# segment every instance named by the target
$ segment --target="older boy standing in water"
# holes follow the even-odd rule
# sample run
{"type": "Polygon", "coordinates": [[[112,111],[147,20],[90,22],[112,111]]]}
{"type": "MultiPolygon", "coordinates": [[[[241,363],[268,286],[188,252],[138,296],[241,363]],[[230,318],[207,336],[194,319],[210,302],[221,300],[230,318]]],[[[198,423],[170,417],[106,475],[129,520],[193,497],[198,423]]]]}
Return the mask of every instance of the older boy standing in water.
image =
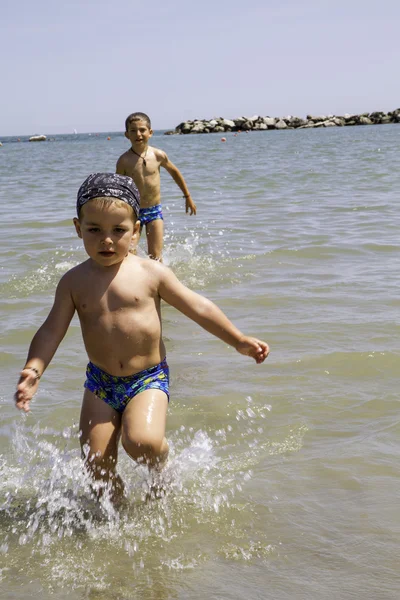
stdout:
{"type": "Polygon", "coordinates": [[[89,359],[80,422],[82,451],[89,471],[96,480],[110,485],[113,499],[123,494],[123,485],[116,471],[119,439],[132,460],[146,463],[151,467],[161,467],[168,455],[168,445],[165,435],[166,419],[169,396],[169,372],[163,339],[160,303],[162,299],[242,354],[252,357],[259,365],[268,357],[269,349],[265,342],[243,335],[214,303],[184,286],[168,268],[158,262],[137,257],[129,252],[137,242],[140,223],[137,219],[139,209],[138,192],[131,178],[115,174],[98,173],[89,176],[78,190],[77,216],[74,220],[77,235],[82,239],[89,258],[66,273],[58,283],[53,306],[47,318],[32,340],[25,365],[22,371],[15,396],[16,407],[29,412],[30,401],[38,388],[39,381],[65,335],[75,311],[79,316],[83,339],[89,359]]]}
{"type": "Polygon", "coordinates": [[[118,159],[116,167],[116,173],[129,176],[133,179],[140,192],[140,212],[139,216],[141,227],[146,226],[148,253],[151,259],[162,260],[163,238],[164,231],[162,210],[160,200],[160,167],[164,167],[172,177],[181,190],[186,202],[186,213],[196,214],[196,206],[192,199],[182,174],[176,166],[169,160],[167,154],[163,151],[147,144],[153,133],[151,126],[150,118],[144,113],[136,112],[128,116],[125,122],[125,136],[131,143],[131,148],[118,159]]]}

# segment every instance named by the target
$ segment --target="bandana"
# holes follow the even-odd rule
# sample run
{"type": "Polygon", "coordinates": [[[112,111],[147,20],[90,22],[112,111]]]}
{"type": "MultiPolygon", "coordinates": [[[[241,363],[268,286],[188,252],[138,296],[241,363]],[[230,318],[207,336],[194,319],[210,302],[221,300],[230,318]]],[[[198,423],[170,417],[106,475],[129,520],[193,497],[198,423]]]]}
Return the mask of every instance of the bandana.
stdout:
{"type": "Polygon", "coordinates": [[[137,218],[139,214],[140,198],[139,191],[131,178],[127,176],[113,173],[95,173],[88,176],[79,189],[77,196],[77,202],[76,207],[78,215],[82,206],[90,200],[99,197],[109,197],[116,198],[130,205],[137,218]]]}

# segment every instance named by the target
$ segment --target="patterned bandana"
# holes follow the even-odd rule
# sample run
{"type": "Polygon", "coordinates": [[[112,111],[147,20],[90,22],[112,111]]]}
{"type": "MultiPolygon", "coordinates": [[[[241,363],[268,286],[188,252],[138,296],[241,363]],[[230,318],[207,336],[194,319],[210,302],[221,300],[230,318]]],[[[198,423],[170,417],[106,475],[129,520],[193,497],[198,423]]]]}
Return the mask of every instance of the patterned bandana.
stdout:
{"type": "Polygon", "coordinates": [[[79,189],[77,196],[77,202],[76,206],[78,215],[82,206],[90,200],[99,197],[110,197],[119,199],[130,205],[138,218],[139,213],[140,197],[138,189],[130,177],[113,173],[95,173],[88,176],[79,189]]]}

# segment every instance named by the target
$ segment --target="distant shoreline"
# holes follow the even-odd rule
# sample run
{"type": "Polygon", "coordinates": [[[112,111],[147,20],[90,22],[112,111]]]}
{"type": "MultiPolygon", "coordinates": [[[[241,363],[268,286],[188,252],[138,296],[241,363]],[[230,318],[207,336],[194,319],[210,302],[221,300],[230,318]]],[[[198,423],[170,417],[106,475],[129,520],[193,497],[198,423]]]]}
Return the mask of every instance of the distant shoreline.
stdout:
{"type": "Polygon", "coordinates": [[[223,117],[208,119],[198,119],[181,122],[175,129],[166,131],[163,135],[198,134],[266,130],[307,129],[314,128],[371,125],[394,123],[400,123],[400,108],[387,113],[380,111],[358,114],[346,114],[342,116],[330,115],[307,115],[306,119],[295,116],[279,117],[263,117],[256,115],[252,117],[240,117],[231,120],[223,117]]]}

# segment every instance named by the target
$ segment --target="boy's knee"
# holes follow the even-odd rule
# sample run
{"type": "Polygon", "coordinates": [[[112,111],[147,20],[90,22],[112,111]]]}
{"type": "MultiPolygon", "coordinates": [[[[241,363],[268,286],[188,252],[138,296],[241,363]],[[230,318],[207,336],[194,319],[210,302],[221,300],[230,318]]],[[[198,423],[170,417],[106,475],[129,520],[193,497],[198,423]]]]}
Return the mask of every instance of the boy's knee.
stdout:
{"type": "Polygon", "coordinates": [[[123,433],[121,441],[122,445],[125,450],[133,459],[138,461],[143,460],[144,462],[153,460],[162,455],[165,450],[165,443],[164,438],[159,438],[151,435],[145,436],[132,436],[128,433],[123,433]]]}

